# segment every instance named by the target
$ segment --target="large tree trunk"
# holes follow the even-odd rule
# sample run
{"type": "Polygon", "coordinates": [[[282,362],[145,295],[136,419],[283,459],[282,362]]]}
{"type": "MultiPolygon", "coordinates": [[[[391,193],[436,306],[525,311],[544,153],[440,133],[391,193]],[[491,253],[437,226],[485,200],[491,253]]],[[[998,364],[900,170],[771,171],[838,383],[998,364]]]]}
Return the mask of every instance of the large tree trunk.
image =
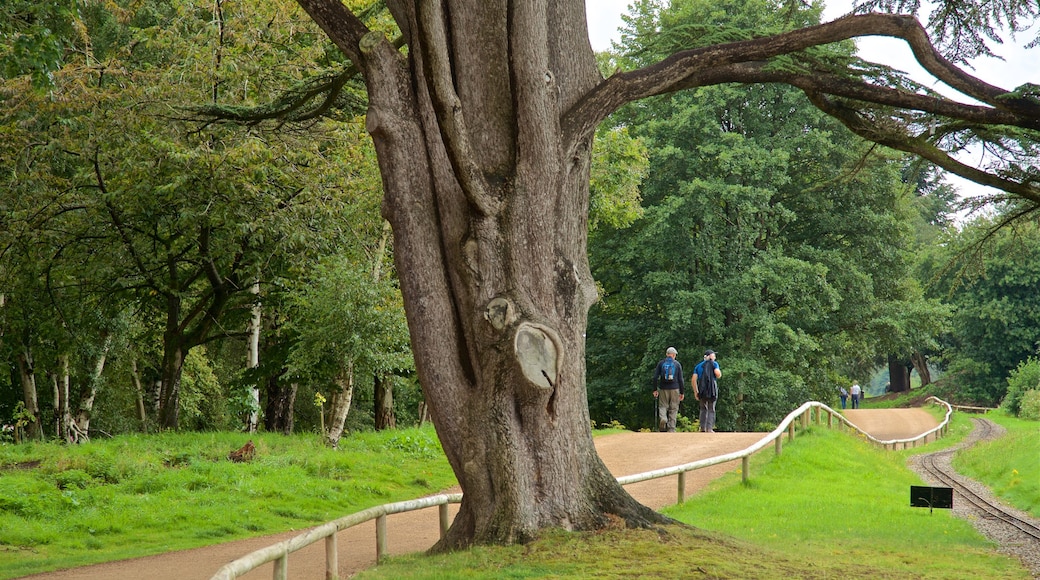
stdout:
{"type": "Polygon", "coordinates": [[[181,383],[184,360],[187,354],[182,347],[178,337],[164,340],[164,350],[161,375],[158,415],[160,428],[177,430],[179,418],[179,391],[181,383]]]}
{"type": "Polygon", "coordinates": [[[932,383],[927,362],[927,357],[922,353],[916,352],[911,356],[911,361],[918,374],[921,379],[921,387],[924,387],[932,383]]]}
{"type": "Polygon", "coordinates": [[[266,391],[267,403],[264,415],[264,421],[265,429],[269,432],[279,432],[285,435],[289,435],[293,432],[294,424],[294,407],[299,385],[294,382],[285,387],[281,380],[282,375],[268,377],[266,391]]]}
{"type": "Polygon", "coordinates": [[[889,355],[888,359],[888,363],[890,379],[890,391],[896,393],[910,391],[909,375],[907,367],[903,360],[894,355],[889,355]]]}
{"type": "Polygon", "coordinates": [[[638,527],[667,520],[632,499],[600,461],[592,441],[585,386],[584,340],[587,312],[596,295],[587,260],[586,245],[590,152],[594,124],[564,127],[563,114],[601,80],[585,34],[583,6],[578,2],[388,2],[410,46],[405,56],[379,35],[362,35],[364,27],[334,3],[317,0],[299,1],[346,53],[362,66],[370,99],[367,123],[375,144],[384,181],[384,215],[393,226],[395,260],[405,303],[417,369],[441,443],[465,494],[457,518],[437,548],[528,540],[542,528],[593,529],[605,526],[611,513],[638,527]]]}

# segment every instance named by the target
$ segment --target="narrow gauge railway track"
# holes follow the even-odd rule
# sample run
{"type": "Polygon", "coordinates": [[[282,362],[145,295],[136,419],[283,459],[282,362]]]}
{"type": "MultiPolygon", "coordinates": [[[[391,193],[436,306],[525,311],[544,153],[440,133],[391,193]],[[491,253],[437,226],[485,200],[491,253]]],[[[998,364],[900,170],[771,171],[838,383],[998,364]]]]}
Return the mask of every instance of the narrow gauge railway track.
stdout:
{"type": "MultiPolygon", "coordinates": [[[[977,494],[971,489],[960,482],[956,473],[944,466],[949,465],[949,461],[938,461],[939,457],[950,458],[958,448],[954,448],[926,455],[921,457],[921,468],[932,478],[940,484],[953,488],[955,496],[971,504],[981,517],[1000,521],[1019,530],[1036,541],[1040,543],[1040,527],[1029,521],[1023,519],[1005,509],[1004,507],[977,494]]],[[[994,425],[991,421],[984,419],[975,419],[977,434],[981,440],[989,438],[995,429],[994,425]]]]}

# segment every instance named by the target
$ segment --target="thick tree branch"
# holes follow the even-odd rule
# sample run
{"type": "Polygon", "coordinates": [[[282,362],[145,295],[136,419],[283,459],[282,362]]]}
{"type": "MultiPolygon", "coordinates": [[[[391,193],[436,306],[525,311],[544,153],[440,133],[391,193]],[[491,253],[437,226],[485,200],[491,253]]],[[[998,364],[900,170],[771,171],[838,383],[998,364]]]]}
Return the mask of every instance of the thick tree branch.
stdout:
{"type": "Polygon", "coordinates": [[[993,187],[1016,195],[1040,204],[1040,189],[1032,185],[1016,182],[970,166],[958,161],[923,137],[913,135],[904,129],[872,123],[862,116],[858,110],[843,105],[833,98],[817,93],[807,93],[811,101],[816,107],[839,120],[855,133],[868,140],[902,151],[915,154],[950,172],[976,183],[993,187]]]}
{"type": "Polygon", "coordinates": [[[803,90],[817,107],[840,120],[860,136],[895,149],[916,154],[955,174],[980,184],[991,186],[1040,202],[1040,189],[1031,184],[1016,181],[963,164],[935,145],[936,140],[913,133],[908,120],[891,118],[884,125],[870,120],[862,112],[838,101],[835,96],[871,104],[920,112],[980,125],[1016,127],[1035,131],[1040,130],[1040,104],[1031,98],[1012,96],[1008,91],[984,82],[960,70],[936,51],[920,23],[912,16],[867,14],[840,18],[832,22],[773,36],[680,52],[650,67],[614,75],[595,88],[566,115],[567,136],[578,136],[592,132],[604,116],[627,102],[684,89],[730,82],[748,83],[775,82],[790,84],[803,90]],[[927,95],[875,84],[863,79],[861,71],[851,70],[846,77],[829,71],[791,72],[769,64],[771,58],[861,36],[888,36],[906,40],[923,67],[941,81],[984,105],[969,105],[936,95],[927,95]]]}
{"type": "Polygon", "coordinates": [[[1009,110],[956,102],[940,95],[926,95],[855,80],[827,72],[812,71],[809,75],[770,69],[766,63],[755,62],[737,64],[708,71],[704,74],[691,76],[689,80],[697,86],[730,82],[782,83],[791,85],[805,91],[833,95],[875,104],[904,109],[910,109],[970,122],[991,125],[1009,125],[1040,131],[1040,116],[1032,115],[1028,116],[1009,110]]]}
{"type": "MultiPolygon", "coordinates": [[[[679,52],[654,65],[638,70],[614,75],[599,85],[567,113],[568,129],[578,134],[593,130],[600,121],[623,104],[644,98],[695,86],[693,76],[733,64],[761,61],[814,47],[866,36],[885,36],[903,39],[908,43],[922,66],[938,79],[966,95],[996,108],[1025,117],[1040,118],[1040,104],[1025,98],[1008,98],[1008,91],[984,82],[964,72],[940,55],[931,44],[925,30],[914,17],[901,15],[868,14],[843,17],[831,22],[772,36],[679,52]]],[[[731,82],[744,82],[737,77],[731,82]]]]}
{"type": "MultiPolygon", "coordinates": [[[[418,43],[434,109],[449,160],[458,178],[463,191],[470,203],[483,215],[493,215],[499,211],[498,205],[490,194],[489,186],[476,161],[461,101],[453,86],[453,78],[446,20],[442,4],[436,1],[418,2],[418,26],[420,38],[418,43]]],[[[413,42],[412,49],[417,49],[413,42]]]]}
{"type": "Polygon", "coordinates": [[[364,56],[359,47],[361,40],[370,31],[356,15],[344,6],[340,0],[297,0],[297,2],[319,26],[333,42],[350,60],[363,69],[365,64],[364,56]]]}

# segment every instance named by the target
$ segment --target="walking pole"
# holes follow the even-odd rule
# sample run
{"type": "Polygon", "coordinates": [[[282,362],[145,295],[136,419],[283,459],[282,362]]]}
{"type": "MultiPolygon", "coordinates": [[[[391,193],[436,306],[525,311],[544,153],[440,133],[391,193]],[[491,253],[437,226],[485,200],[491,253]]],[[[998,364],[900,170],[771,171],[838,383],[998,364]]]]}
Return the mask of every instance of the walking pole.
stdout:
{"type": "Polygon", "coordinates": [[[660,430],[659,417],[659,397],[653,397],[654,401],[654,413],[652,423],[652,430],[660,430]]]}

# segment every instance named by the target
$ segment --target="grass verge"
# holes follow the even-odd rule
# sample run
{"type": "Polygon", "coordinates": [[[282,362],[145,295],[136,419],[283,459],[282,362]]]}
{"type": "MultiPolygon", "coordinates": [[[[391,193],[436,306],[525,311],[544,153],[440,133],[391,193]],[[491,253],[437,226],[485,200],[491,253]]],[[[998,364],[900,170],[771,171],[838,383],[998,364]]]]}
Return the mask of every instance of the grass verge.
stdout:
{"type": "Polygon", "coordinates": [[[1027,579],[1031,576],[1018,561],[996,552],[995,546],[977,533],[968,522],[953,517],[949,511],[930,511],[909,507],[909,485],[920,485],[922,480],[905,467],[908,455],[946,448],[960,440],[972,427],[969,418],[957,414],[947,438],[916,449],[897,452],[880,450],[849,434],[814,426],[786,445],[779,458],[767,451],[752,458],[752,480],[741,484],[739,472],[731,472],[704,492],[663,512],[689,526],[673,526],[652,530],[611,530],[599,533],[549,532],[526,546],[483,547],[454,554],[431,556],[415,555],[393,558],[359,576],[364,579],[394,578],[403,580],[530,578],[574,579],[683,578],[752,579],[800,578],[873,579],[883,578],[948,579],[970,578],[1027,579]]]}
{"type": "Polygon", "coordinates": [[[252,435],[257,452],[252,462],[232,463],[226,456],[251,438],[244,433],[171,433],[148,436],[128,436],[76,446],[37,444],[0,446],[0,579],[182,549],[310,527],[376,505],[420,497],[446,489],[456,483],[432,427],[356,434],[341,439],[339,451],[325,448],[315,436],[252,435]]]}
{"type": "Polygon", "coordinates": [[[953,466],[960,472],[987,485],[997,495],[1005,499],[1009,504],[1040,519],[1040,422],[1024,420],[1009,416],[1002,409],[988,413],[985,417],[1007,428],[1007,434],[999,439],[979,444],[957,455],[953,466]]]}

